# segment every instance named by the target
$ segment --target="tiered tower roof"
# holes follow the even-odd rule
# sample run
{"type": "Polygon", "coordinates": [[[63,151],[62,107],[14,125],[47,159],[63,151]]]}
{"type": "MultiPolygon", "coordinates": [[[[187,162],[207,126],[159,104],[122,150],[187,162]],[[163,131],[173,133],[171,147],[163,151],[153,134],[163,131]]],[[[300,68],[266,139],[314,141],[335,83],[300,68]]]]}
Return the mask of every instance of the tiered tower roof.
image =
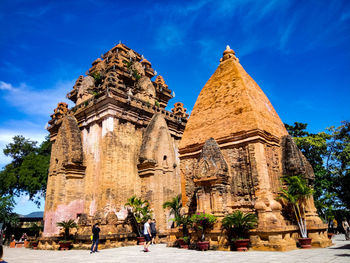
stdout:
{"type": "Polygon", "coordinates": [[[180,145],[180,149],[193,145],[203,144],[208,139],[212,137],[218,141],[229,138],[238,133],[259,130],[270,134],[279,137],[287,134],[285,127],[267,97],[257,84],[248,74],[241,65],[233,50],[228,45],[220,61],[220,65],[205,85],[199,95],[185,129],[180,145]]]}

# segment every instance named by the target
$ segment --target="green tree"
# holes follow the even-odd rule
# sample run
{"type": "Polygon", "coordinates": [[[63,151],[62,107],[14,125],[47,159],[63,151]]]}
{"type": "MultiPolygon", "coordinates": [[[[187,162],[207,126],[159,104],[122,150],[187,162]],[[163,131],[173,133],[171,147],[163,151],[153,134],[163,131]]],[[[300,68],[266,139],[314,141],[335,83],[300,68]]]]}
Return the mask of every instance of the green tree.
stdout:
{"type": "Polygon", "coordinates": [[[45,195],[50,158],[51,144],[48,137],[46,139],[40,146],[37,146],[37,142],[29,140],[24,137],[19,135],[13,137],[13,142],[9,143],[3,151],[5,155],[11,157],[12,159],[11,163],[7,164],[0,173],[0,180],[2,183],[0,186],[0,195],[4,196],[8,195],[13,196],[18,196],[22,194],[28,194],[30,199],[39,205],[39,200],[38,195],[45,195]]]}
{"type": "Polygon", "coordinates": [[[350,209],[350,195],[349,191],[350,179],[350,122],[344,120],[341,125],[337,128],[331,127],[327,129],[331,134],[331,139],[329,143],[329,152],[327,160],[327,168],[329,173],[332,177],[332,182],[334,182],[333,189],[340,201],[342,205],[348,209],[350,209]]]}
{"type": "Polygon", "coordinates": [[[300,231],[302,238],[307,238],[307,228],[305,214],[305,209],[304,205],[307,197],[312,196],[312,189],[308,185],[305,179],[302,178],[302,176],[287,176],[282,178],[288,189],[282,188],[281,190],[278,199],[282,200],[284,203],[292,205],[293,209],[300,231]]]}
{"type": "Polygon", "coordinates": [[[326,129],[326,132],[322,132],[315,134],[306,132],[307,124],[295,122],[294,125],[285,124],[288,131],[294,138],[297,145],[313,167],[315,174],[314,194],[315,204],[320,214],[325,218],[332,218],[335,213],[343,213],[344,208],[350,209],[350,194],[348,190],[348,186],[350,182],[350,125],[349,121],[343,121],[339,127],[331,127],[326,129]]]}
{"type": "Polygon", "coordinates": [[[43,232],[43,226],[41,225],[36,224],[38,223],[32,223],[30,226],[29,230],[34,234],[34,235],[36,239],[39,235],[42,230],[43,232]]]}
{"type": "Polygon", "coordinates": [[[175,218],[180,218],[180,209],[182,208],[181,195],[177,195],[179,196],[173,197],[174,198],[170,201],[168,201],[164,202],[163,207],[163,209],[170,208],[170,214],[173,214],[175,218]]]}
{"type": "Polygon", "coordinates": [[[132,226],[133,224],[134,232],[139,236],[141,236],[141,232],[142,224],[143,224],[150,218],[152,218],[152,214],[150,208],[149,202],[147,200],[143,200],[133,195],[128,199],[126,204],[124,205],[130,208],[129,210],[129,214],[131,222],[132,226]]]}
{"type": "Polygon", "coordinates": [[[327,169],[326,161],[329,154],[329,141],[332,136],[326,132],[314,133],[310,133],[306,131],[308,125],[304,123],[295,122],[294,125],[285,124],[287,130],[294,140],[298,147],[310,163],[314,170],[315,178],[314,184],[313,186],[314,190],[313,194],[316,207],[321,216],[326,217],[326,210],[332,209],[335,195],[332,195],[332,189],[333,181],[331,175],[327,169]],[[331,199],[328,197],[334,197],[331,199]]]}
{"type": "Polygon", "coordinates": [[[65,221],[57,222],[57,226],[62,227],[64,230],[64,240],[66,240],[67,241],[69,237],[69,233],[70,229],[74,228],[78,228],[78,226],[73,219],[72,219],[65,221]]]}
{"type": "Polygon", "coordinates": [[[0,223],[4,223],[3,224],[2,228],[7,230],[5,232],[6,236],[5,240],[10,240],[10,237],[12,233],[13,228],[15,227],[18,222],[18,218],[17,214],[13,212],[13,209],[15,205],[15,203],[12,196],[0,196],[0,223]]]}

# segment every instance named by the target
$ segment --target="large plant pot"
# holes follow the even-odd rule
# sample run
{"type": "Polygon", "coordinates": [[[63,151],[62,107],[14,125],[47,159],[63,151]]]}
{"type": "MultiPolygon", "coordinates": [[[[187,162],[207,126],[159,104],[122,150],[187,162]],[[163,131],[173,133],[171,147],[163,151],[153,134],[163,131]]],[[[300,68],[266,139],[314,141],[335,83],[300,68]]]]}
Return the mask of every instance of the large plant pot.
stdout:
{"type": "Polygon", "coordinates": [[[247,251],[248,249],[249,244],[250,240],[248,239],[241,239],[239,240],[235,240],[234,243],[237,251],[247,251]]]}
{"type": "Polygon", "coordinates": [[[32,249],[36,249],[34,250],[38,249],[38,241],[32,241],[31,244],[32,249]]]}
{"type": "Polygon", "coordinates": [[[66,242],[59,242],[60,248],[60,250],[69,250],[72,242],[68,241],[66,242]]]}
{"type": "Polygon", "coordinates": [[[197,245],[199,249],[199,250],[204,251],[208,250],[209,248],[209,241],[199,241],[198,240],[197,245]]]}
{"type": "Polygon", "coordinates": [[[329,233],[328,231],[327,235],[329,239],[333,239],[332,238],[334,235],[334,233],[329,233]]]}
{"type": "Polygon", "coordinates": [[[137,244],[139,245],[143,245],[145,241],[145,237],[137,237],[137,244]]]}
{"type": "Polygon", "coordinates": [[[307,249],[312,248],[311,244],[311,240],[313,239],[309,238],[299,238],[298,240],[301,247],[302,248],[307,249]]]}
{"type": "Polygon", "coordinates": [[[177,239],[178,245],[179,243],[180,248],[183,248],[188,249],[189,247],[187,243],[185,242],[183,238],[179,238],[181,239],[177,239]]]}

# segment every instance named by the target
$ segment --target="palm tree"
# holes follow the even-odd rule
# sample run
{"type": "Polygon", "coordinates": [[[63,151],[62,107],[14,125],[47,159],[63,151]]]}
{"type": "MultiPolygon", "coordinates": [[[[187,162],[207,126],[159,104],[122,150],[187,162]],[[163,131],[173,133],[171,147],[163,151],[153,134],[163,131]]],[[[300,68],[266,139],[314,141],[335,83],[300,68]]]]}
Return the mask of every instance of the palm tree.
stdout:
{"type": "Polygon", "coordinates": [[[192,226],[191,216],[189,215],[180,215],[176,217],[175,216],[174,221],[177,225],[177,226],[181,226],[182,224],[183,237],[187,237],[189,235],[188,228],[192,226]]]}
{"type": "Polygon", "coordinates": [[[307,228],[305,216],[305,207],[304,205],[307,198],[312,195],[313,191],[308,185],[305,179],[300,176],[294,175],[296,176],[282,177],[283,182],[287,185],[287,189],[281,189],[278,199],[287,204],[291,204],[299,227],[302,238],[307,238],[307,228]]]}
{"type": "Polygon", "coordinates": [[[73,219],[70,219],[70,220],[58,222],[57,225],[58,226],[63,228],[64,230],[64,240],[67,240],[69,236],[69,230],[72,228],[78,228],[78,226],[73,219]]]}
{"type": "Polygon", "coordinates": [[[180,212],[181,207],[182,209],[181,195],[177,195],[179,196],[173,197],[174,198],[170,201],[168,201],[163,204],[163,209],[170,208],[170,214],[173,214],[175,219],[181,217],[180,212]]]}
{"type": "Polygon", "coordinates": [[[258,220],[256,214],[250,213],[243,213],[242,211],[238,210],[224,217],[222,221],[222,225],[228,232],[228,236],[230,240],[234,236],[239,239],[240,238],[245,238],[247,235],[250,229],[252,229],[256,228],[258,220]]]}
{"type": "Polygon", "coordinates": [[[125,206],[127,206],[131,208],[130,214],[131,216],[131,222],[134,226],[136,234],[141,237],[141,233],[140,229],[142,224],[146,222],[149,218],[152,218],[152,214],[150,210],[150,205],[148,201],[147,200],[143,200],[140,198],[136,197],[136,195],[133,195],[133,196],[129,198],[125,204],[125,206]]]}
{"type": "Polygon", "coordinates": [[[29,229],[32,233],[34,233],[35,238],[37,238],[37,237],[43,229],[43,226],[39,225],[36,223],[32,223],[29,229]]]}

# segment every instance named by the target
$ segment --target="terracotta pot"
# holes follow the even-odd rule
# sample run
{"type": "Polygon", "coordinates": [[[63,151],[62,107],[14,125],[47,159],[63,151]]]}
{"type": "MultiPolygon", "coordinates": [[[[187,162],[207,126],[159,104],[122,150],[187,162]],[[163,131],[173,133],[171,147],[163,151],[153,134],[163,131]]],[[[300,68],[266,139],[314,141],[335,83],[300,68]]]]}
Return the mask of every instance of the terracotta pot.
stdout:
{"type": "Polygon", "coordinates": [[[145,241],[145,237],[137,237],[137,244],[139,245],[143,245],[145,241]]]}
{"type": "Polygon", "coordinates": [[[328,232],[327,234],[329,239],[333,239],[332,238],[334,235],[334,233],[330,233],[328,232]]]}
{"type": "Polygon", "coordinates": [[[25,240],[24,243],[24,247],[27,248],[29,247],[29,241],[25,240]]]}
{"type": "Polygon", "coordinates": [[[188,245],[184,240],[183,238],[179,238],[181,239],[177,239],[178,245],[179,243],[180,248],[183,248],[188,249],[189,246],[188,245]]]}
{"type": "Polygon", "coordinates": [[[59,242],[60,248],[60,250],[69,250],[70,247],[72,242],[68,241],[69,242],[59,242]]]}
{"type": "Polygon", "coordinates": [[[313,239],[309,238],[299,238],[298,240],[301,247],[302,248],[303,248],[307,249],[312,247],[311,244],[311,240],[313,239]]]}
{"type": "Polygon", "coordinates": [[[250,240],[248,239],[242,239],[238,240],[235,240],[234,243],[237,250],[238,251],[247,251],[248,249],[249,244],[250,240]]]}
{"type": "Polygon", "coordinates": [[[24,246],[24,242],[16,242],[16,243],[15,247],[18,248],[22,248],[24,246]]]}
{"type": "Polygon", "coordinates": [[[204,251],[208,250],[209,248],[209,241],[198,241],[197,243],[199,250],[204,251]]]}
{"type": "Polygon", "coordinates": [[[38,247],[38,241],[33,241],[32,240],[31,245],[33,249],[37,249],[38,247]]]}

